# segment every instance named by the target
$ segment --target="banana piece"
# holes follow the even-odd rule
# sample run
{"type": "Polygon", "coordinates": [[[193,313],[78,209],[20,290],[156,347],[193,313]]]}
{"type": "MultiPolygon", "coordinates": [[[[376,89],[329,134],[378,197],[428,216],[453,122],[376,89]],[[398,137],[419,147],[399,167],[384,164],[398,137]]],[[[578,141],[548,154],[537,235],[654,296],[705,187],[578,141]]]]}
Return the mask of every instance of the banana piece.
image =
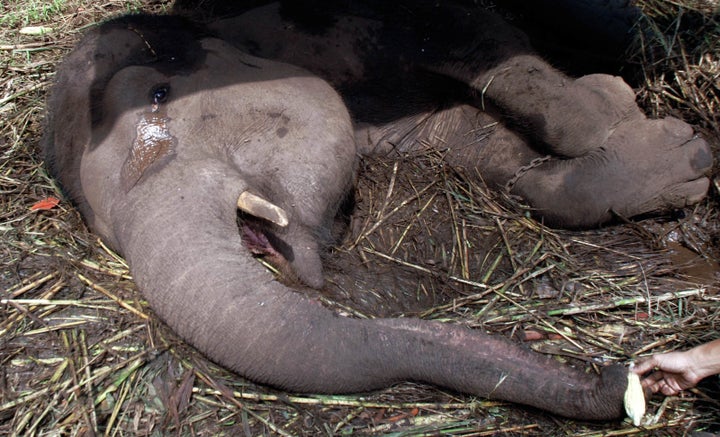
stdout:
{"type": "Polygon", "coordinates": [[[628,374],[628,384],[624,396],[624,405],[626,413],[635,426],[639,426],[646,411],[646,406],[643,387],[642,387],[639,376],[629,369],[628,374]]]}

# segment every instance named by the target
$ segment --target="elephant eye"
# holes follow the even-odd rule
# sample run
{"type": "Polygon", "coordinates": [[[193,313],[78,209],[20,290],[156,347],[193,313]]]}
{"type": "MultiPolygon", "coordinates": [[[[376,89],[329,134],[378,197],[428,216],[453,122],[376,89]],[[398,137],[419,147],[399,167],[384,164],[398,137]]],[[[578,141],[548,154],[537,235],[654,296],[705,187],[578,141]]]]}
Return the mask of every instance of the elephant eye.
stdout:
{"type": "Polygon", "coordinates": [[[154,87],[151,93],[151,97],[153,104],[158,104],[163,103],[167,100],[169,92],[169,85],[159,85],[154,87]]]}

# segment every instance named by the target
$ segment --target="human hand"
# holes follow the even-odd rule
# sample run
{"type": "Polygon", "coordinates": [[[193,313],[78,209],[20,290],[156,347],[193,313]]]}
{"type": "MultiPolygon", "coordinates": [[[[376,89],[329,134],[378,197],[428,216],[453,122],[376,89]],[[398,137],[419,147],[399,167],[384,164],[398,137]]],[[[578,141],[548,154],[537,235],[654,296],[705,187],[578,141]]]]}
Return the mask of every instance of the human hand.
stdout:
{"type": "Polygon", "coordinates": [[[647,387],[654,393],[659,391],[668,396],[677,394],[681,391],[695,386],[704,376],[697,372],[698,364],[691,350],[683,352],[672,352],[654,355],[647,359],[636,363],[631,370],[641,376],[650,371],[655,370],[642,380],[643,387],[647,387]]]}

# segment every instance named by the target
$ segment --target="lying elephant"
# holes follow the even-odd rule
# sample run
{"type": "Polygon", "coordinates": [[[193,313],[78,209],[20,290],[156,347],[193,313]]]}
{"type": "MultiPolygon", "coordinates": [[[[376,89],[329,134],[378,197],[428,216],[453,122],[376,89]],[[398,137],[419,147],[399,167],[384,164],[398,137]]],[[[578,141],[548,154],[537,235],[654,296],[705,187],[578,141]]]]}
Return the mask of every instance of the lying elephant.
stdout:
{"type": "Polygon", "coordinates": [[[49,103],[45,148],[48,165],[93,230],[127,259],[136,282],[157,314],[185,339],[215,361],[255,381],[294,391],[339,393],[371,390],[404,380],[422,381],[477,395],[531,405],[565,416],[597,420],[621,417],[628,372],[621,366],[609,366],[599,376],[574,369],[502,339],[456,325],[412,319],[356,319],[337,315],[306,295],[277,281],[252,255],[262,254],[290,270],[305,284],[316,288],[323,284],[321,254],[339,207],[352,190],[359,158],[366,153],[408,153],[432,146],[444,152],[449,163],[479,173],[487,183],[522,197],[548,223],[574,227],[598,225],[618,214],[627,216],[689,204],[703,197],[709,182],[703,175],[712,162],[708,146],[678,119],[648,120],[635,105],[632,91],[618,78],[596,75],[573,80],[558,73],[532,53],[521,35],[494,18],[452,9],[432,11],[436,21],[446,14],[455,32],[387,24],[360,17],[342,16],[322,24],[285,22],[274,4],[202,29],[175,17],[138,15],[115,19],[90,31],[61,65],[49,103]]]}

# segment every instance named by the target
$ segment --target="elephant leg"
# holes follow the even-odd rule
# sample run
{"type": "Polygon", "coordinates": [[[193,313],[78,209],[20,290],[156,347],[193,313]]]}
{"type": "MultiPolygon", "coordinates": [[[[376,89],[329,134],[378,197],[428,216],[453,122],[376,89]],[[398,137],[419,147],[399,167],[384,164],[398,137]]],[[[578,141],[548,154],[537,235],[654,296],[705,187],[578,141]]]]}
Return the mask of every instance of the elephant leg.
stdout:
{"type": "MultiPolygon", "coordinates": [[[[484,107],[489,103],[494,104],[512,127],[528,135],[533,141],[543,145],[549,153],[566,157],[576,157],[585,155],[619,139],[610,139],[617,126],[627,124],[634,125],[645,121],[645,116],[636,104],[633,90],[620,78],[599,74],[573,78],[557,70],[535,53],[524,33],[508,24],[495,14],[478,9],[469,14],[456,14],[457,30],[450,36],[436,34],[431,31],[420,62],[427,69],[445,75],[468,85],[475,93],[478,107],[484,107]]],[[[643,142],[640,137],[634,141],[643,142]]]]}
{"type": "Polygon", "coordinates": [[[609,75],[606,80],[576,80],[558,71],[534,52],[526,35],[491,12],[477,9],[470,15],[461,15],[457,18],[458,28],[450,42],[438,35],[431,36],[422,63],[428,69],[467,84],[477,96],[476,105],[482,108],[489,104],[495,105],[509,124],[542,145],[552,154],[569,157],[581,156],[603,146],[614,126],[622,122],[640,119],[644,117],[634,101],[634,93],[620,80],[614,81],[609,75]]]}
{"type": "Polygon", "coordinates": [[[448,144],[445,159],[452,167],[463,169],[465,174],[478,176],[491,188],[500,190],[508,188],[522,167],[545,156],[532,147],[524,136],[508,128],[499,117],[487,111],[481,111],[471,106],[460,106],[448,110],[431,120],[433,135],[428,137],[428,142],[437,137],[440,127],[449,125],[444,119],[460,119],[465,121],[461,128],[445,134],[442,144],[448,144]]]}
{"type": "Polygon", "coordinates": [[[468,105],[462,105],[440,111],[425,119],[414,135],[396,143],[401,153],[429,146],[444,149],[445,160],[454,167],[465,169],[466,175],[480,177],[490,188],[503,189],[520,196],[532,208],[534,215],[549,225],[574,228],[592,227],[610,220],[616,215],[627,217],[674,208],[680,208],[699,201],[706,193],[710,181],[702,175],[711,169],[712,157],[706,141],[694,136],[691,128],[677,119],[650,120],[642,119],[637,123],[618,126],[605,146],[580,157],[562,158],[541,153],[522,135],[508,128],[500,117],[492,114],[492,107],[483,111],[468,105]]]}
{"type": "MultiPolygon", "coordinates": [[[[480,13],[460,22],[458,35],[464,35],[469,39],[453,41],[460,48],[447,53],[428,47],[428,68],[465,83],[475,90],[477,107],[495,106],[507,125],[524,134],[535,149],[554,157],[555,161],[530,170],[514,186],[513,193],[520,195],[550,224],[571,227],[594,226],[609,220],[615,214],[631,216],[685,206],[697,202],[705,196],[710,181],[703,175],[712,167],[711,149],[703,139],[695,137],[690,125],[671,117],[661,120],[648,120],[636,104],[633,90],[619,78],[600,74],[571,78],[555,69],[532,52],[525,37],[493,14],[480,13]],[[476,32],[469,31],[475,21],[476,32]]],[[[532,159],[523,162],[509,161],[518,168],[529,165],[532,159]]],[[[509,152],[500,152],[506,159],[509,152]]]]}
{"type": "MultiPolygon", "coordinates": [[[[500,152],[498,157],[517,158],[502,162],[501,166],[513,165],[524,170],[510,178],[512,193],[520,195],[535,210],[534,214],[554,226],[580,228],[593,227],[608,221],[616,215],[629,217],[683,207],[699,202],[707,193],[709,180],[705,175],[711,170],[713,159],[708,143],[696,135],[688,124],[671,117],[659,120],[651,120],[642,115],[633,100],[634,94],[620,79],[604,75],[590,75],[574,80],[567,85],[568,91],[554,99],[550,97],[544,110],[540,101],[530,103],[524,110],[540,109],[538,113],[527,118],[538,126],[548,126],[540,129],[545,141],[556,141],[554,146],[547,147],[553,160],[535,168],[531,154],[523,149],[516,136],[513,146],[500,152]]],[[[491,175],[498,168],[492,165],[487,170],[491,175]]],[[[522,102],[521,89],[517,89],[517,100],[522,102]]]]}
{"type": "Polygon", "coordinates": [[[692,128],[676,119],[669,118],[660,120],[646,120],[634,125],[627,124],[618,126],[605,146],[582,157],[567,159],[551,159],[532,169],[517,179],[512,192],[523,196],[535,209],[536,215],[544,218],[548,224],[567,227],[587,227],[611,220],[615,216],[628,217],[675,208],[681,208],[697,202],[705,196],[710,182],[703,174],[710,170],[713,161],[707,142],[693,135],[692,128]]]}
{"type": "Polygon", "coordinates": [[[371,138],[372,154],[404,153],[413,153],[430,148],[440,150],[446,162],[456,169],[462,169],[467,175],[480,177],[490,188],[499,189],[506,187],[522,167],[544,155],[533,148],[525,137],[517,132],[508,128],[492,108],[488,107],[482,110],[470,105],[460,105],[439,110],[431,114],[418,114],[376,129],[360,129],[355,133],[360,145],[364,138],[371,138]]]}

